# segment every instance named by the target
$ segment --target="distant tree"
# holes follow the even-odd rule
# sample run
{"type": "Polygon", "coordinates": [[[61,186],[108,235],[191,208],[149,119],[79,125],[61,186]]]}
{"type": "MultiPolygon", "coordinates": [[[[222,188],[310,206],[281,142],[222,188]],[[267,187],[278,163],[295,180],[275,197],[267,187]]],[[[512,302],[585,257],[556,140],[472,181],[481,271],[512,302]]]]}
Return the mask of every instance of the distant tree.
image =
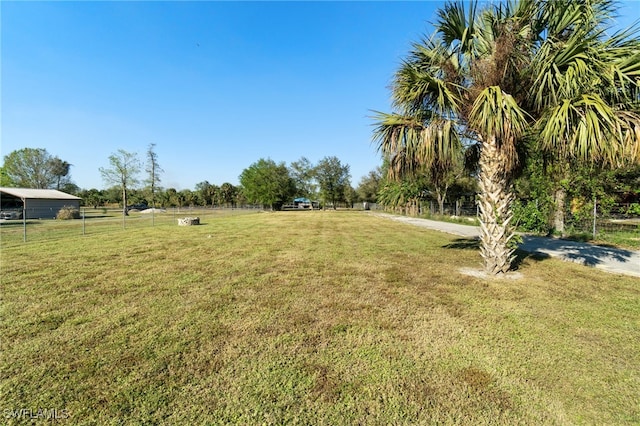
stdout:
{"type": "Polygon", "coordinates": [[[53,187],[56,181],[56,177],[53,172],[52,167],[52,157],[45,149],[39,148],[25,148],[11,152],[4,159],[4,170],[10,181],[18,187],[41,189],[45,189],[53,187]]]}
{"type": "Polygon", "coordinates": [[[198,195],[198,197],[200,204],[205,206],[209,205],[213,205],[213,201],[215,193],[216,186],[211,184],[206,180],[195,185],[195,190],[198,195]]]}
{"type": "Polygon", "coordinates": [[[174,188],[167,188],[163,193],[163,197],[162,202],[164,207],[170,207],[179,206],[179,198],[178,191],[174,188]]]}
{"type": "Polygon", "coordinates": [[[97,189],[93,188],[91,189],[82,191],[78,194],[83,200],[84,205],[91,206],[95,208],[104,204],[104,197],[103,192],[97,189]]]}
{"type": "Polygon", "coordinates": [[[59,190],[66,193],[77,196],[81,192],[81,188],[77,185],[74,183],[70,181],[65,181],[61,186],[59,190]]]}
{"type": "Polygon", "coordinates": [[[106,188],[102,191],[104,202],[108,204],[115,204],[113,203],[122,204],[122,194],[121,187],[117,185],[106,188]]]}
{"type": "Polygon", "coordinates": [[[240,186],[236,186],[236,190],[235,201],[236,206],[245,206],[247,203],[247,199],[244,193],[244,189],[240,186]]]}
{"type": "Polygon", "coordinates": [[[192,191],[188,189],[183,189],[178,193],[182,204],[180,204],[180,206],[184,206],[184,205],[192,207],[196,204],[197,200],[197,193],[192,191]]]}
{"type": "Polygon", "coordinates": [[[356,189],[358,196],[359,200],[367,202],[374,203],[377,201],[377,195],[380,189],[380,186],[383,179],[382,173],[382,169],[378,167],[374,170],[370,171],[367,175],[362,177],[356,189]]]}
{"type": "Polygon", "coordinates": [[[117,152],[109,156],[110,168],[100,168],[99,170],[105,183],[120,186],[122,195],[123,211],[123,215],[128,215],[127,208],[127,199],[128,189],[134,186],[138,183],[137,176],[140,171],[140,163],[136,153],[131,153],[119,148],[117,152]]]}
{"type": "Polygon", "coordinates": [[[6,172],[5,167],[3,166],[1,167],[0,168],[0,186],[3,187],[14,187],[16,186],[13,181],[6,172]]]}
{"type": "Polygon", "coordinates": [[[344,192],[344,196],[346,203],[350,205],[353,209],[354,204],[359,201],[358,200],[358,195],[355,189],[351,185],[347,185],[345,188],[344,192]]]}
{"type": "Polygon", "coordinates": [[[304,156],[298,160],[291,163],[289,168],[291,176],[295,183],[296,189],[296,195],[301,197],[314,198],[316,195],[316,191],[317,187],[314,182],[315,180],[315,173],[313,164],[304,156]]]}
{"type": "Polygon", "coordinates": [[[470,176],[469,172],[464,166],[462,155],[457,158],[453,156],[450,160],[445,162],[435,161],[425,169],[424,177],[431,195],[438,202],[439,215],[444,215],[444,203],[451,194],[451,189],[455,188],[459,191],[465,188],[469,189],[475,186],[470,180],[470,176]]]}
{"type": "Polygon", "coordinates": [[[56,189],[59,190],[61,189],[61,183],[64,177],[68,176],[70,169],[71,164],[58,158],[59,157],[54,157],[49,160],[50,164],[50,169],[52,174],[56,180],[56,189]]]}
{"type": "Polygon", "coordinates": [[[165,207],[168,205],[168,200],[165,189],[158,189],[155,195],[156,202],[156,206],[165,207]]]}
{"type": "Polygon", "coordinates": [[[377,202],[384,206],[385,210],[390,210],[395,212],[417,216],[419,212],[419,207],[420,201],[425,198],[426,186],[424,179],[416,178],[400,181],[393,179],[382,180],[378,195],[377,202]]]}
{"type": "Polygon", "coordinates": [[[315,168],[315,175],[323,200],[330,203],[335,209],[338,202],[346,200],[346,191],[350,185],[349,178],[350,180],[349,165],[343,165],[336,156],[322,158],[315,168]]]}
{"type": "Polygon", "coordinates": [[[281,208],[280,207],[295,195],[295,184],[289,173],[289,170],[283,162],[276,164],[272,159],[260,159],[243,171],[239,178],[241,184],[244,189],[244,194],[249,202],[262,204],[264,206],[269,206],[272,210],[281,208]]]}
{"type": "Polygon", "coordinates": [[[235,186],[225,181],[220,187],[220,193],[222,201],[225,206],[233,206],[236,194],[236,190],[235,186]]]}
{"type": "Polygon", "coordinates": [[[223,202],[221,189],[220,186],[213,184],[210,189],[211,193],[211,199],[212,205],[213,207],[222,205],[223,202]]]}
{"type": "Polygon", "coordinates": [[[128,192],[128,197],[127,205],[137,204],[141,204],[148,205],[147,192],[143,190],[132,188],[130,188],[128,192]]]}
{"type": "Polygon", "coordinates": [[[147,149],[146,158],[147,158],[145,171],[147,172],[147,179],[145,180],[150,192],[151,204],[155,209],[156,203],[155,194],[159,187],[159,183],[161,182],[160,175],[164,171],[160,166],[158,162],[158,156],[155,150],[156,143],[151,143],[147,149]]]}

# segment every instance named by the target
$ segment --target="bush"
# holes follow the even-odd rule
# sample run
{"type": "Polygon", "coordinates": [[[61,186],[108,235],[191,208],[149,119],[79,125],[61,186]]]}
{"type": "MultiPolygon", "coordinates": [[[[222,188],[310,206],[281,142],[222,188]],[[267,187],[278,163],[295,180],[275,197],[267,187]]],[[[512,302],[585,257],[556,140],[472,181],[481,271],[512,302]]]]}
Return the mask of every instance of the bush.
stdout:
{"type": "Polygon", "coordinates": [[[636,215],[640,216],[640,203],[632,203],[628,208],[626,213],[630,216],[635,215],[636,215]]]}
{"type": "Polygon", "coordinates": [[[542,208],[534,201],[528,202],[519,200],[514,203],[513,208],[514,219],[517,227],[520,231],[544,234],[549,233],[549,225],[548,221],[549,213],[543,206],[542,208]]]}
{"type": "Polygon", "coordinates": [[[80,215],[79,210],[74,207],[70,206],[63,206],[58,212],[56,216],[56,219],[62,220],[79,219],[80,215]]]}

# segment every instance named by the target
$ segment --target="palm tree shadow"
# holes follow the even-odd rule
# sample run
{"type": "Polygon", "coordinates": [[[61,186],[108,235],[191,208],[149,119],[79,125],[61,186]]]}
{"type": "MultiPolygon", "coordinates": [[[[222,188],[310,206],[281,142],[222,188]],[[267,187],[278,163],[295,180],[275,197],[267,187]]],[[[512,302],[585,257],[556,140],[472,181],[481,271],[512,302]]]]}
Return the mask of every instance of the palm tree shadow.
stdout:
{"type": "Polygon", "coordinates": [[[547,254],[539,252],[530,252],[520,249],[516,249],[514,253],[514,260],[512,261],[512,265],[513,269],[517,269],[528,259],[538,262],[551,258],[551,256],[547,254]]]}
{"type": "Polygon", "coordinates": [[[451,243],[441,247],[447,249],[470,250],[478,250],[480,247],[480,240],[477,238],[458,238],[451,243]]]}
{"type": "MultiPolygon", "coordinates": [[[[521,249],[517,249],[514,253],[514,259],[512,262],[512,269],[516,270],[528,259],[538,262],[550,258],[548,254],[537,252],[529,252],[521,249]]],[[[480,250],[480,238],[459,238],[448,244],[441,246],[446,249],[465,250],[480,250]]]]}
{"type": "Polygon", "coordinates": [[[560,258],[589,266],[595,266],[603,263],[608,260],[623,263],[631,262],[633,255],[632,251],[611,246],[597,245],[581,242],[558,239],[534,237],[529,236],[525,237],[521,248],[534,252],[538,255],[548,253],[557,253],[560,258]]]}

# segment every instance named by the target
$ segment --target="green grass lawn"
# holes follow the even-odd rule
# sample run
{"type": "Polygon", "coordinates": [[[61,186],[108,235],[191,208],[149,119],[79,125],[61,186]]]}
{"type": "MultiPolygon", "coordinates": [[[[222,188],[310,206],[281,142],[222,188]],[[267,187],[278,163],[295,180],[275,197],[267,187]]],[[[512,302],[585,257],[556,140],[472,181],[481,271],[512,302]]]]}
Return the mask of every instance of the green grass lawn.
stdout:
{"type": "Polygon", "coordinates": [[[483,280],[458,273],[459,269],[480,267],[480,257],[472,242],[358,212],[313,211],[211,216],[199,227],[178,227],[172,220],[151,226],[84,235],[71,228],[65,237],[22,242],[1,230],[1,297],[0,424],[25,424],[25,416],[14,417],[12,410],[59,410],[67,424],[439,424],[640,424],[640,280],[552,259],[524,258],[520,266],[521,280],[483,280]]]}

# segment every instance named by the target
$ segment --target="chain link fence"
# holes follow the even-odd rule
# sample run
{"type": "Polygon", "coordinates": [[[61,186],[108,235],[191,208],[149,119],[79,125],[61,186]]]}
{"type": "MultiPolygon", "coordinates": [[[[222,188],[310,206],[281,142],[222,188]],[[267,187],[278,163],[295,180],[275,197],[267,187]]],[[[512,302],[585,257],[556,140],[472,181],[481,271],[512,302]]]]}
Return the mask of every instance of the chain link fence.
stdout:
{"type": "MultiPolygon", "coordinates": [[[[635,205],[622,203],[601,207],[596,200],[588,209],[580,211],[572,211],[569,205],[565,215],[565,226],[567,233],[586,234],[594,238],[601,234],[622,233],[637,234],[640,239],[640,214],[635,213],[635,205]]],[[[475,201],[466,199],[453,202],[447,202],[443,204],[441,213],[439,204],[435,201],[424,201],[390,210],[398,213],[412,216],[447,217],[474,218],[479,217],[479,207],[475,201]]],[[[539,217],[542,226],[550,227],[550,217],[539,217]]],[[[384,206],[376,205],[377,209],[384,209],[384,206]]],[[[516,226],[520,220],[516,217],[516,226]]],[[[529,202],[535,203],[535,199],[529,202]]]]}
{"type": "Polygon", "coordinates": [[[47,209],[14,210],[3,212],[3,216],[0,220],[0,241],[3,246],[18,242],[46,241],[66,238],[70,236],[100,236],[122,230],[135,230],[159,226],[177,226],[178,218],[191,217],[199,217],[202,224],[220,217],[243,214],[260,211],[262,207],[254,206],[245,206],[241,208],[178,208],[135,210],[128,211],[128,215],[124,215],[122,209],[97,208],[83,207],[76,211],[69,220],[57,219],[50,219],[60,215],[60,211],[52,213],[47,209]]]}
{"type": "Polygon", "coordinates": [[[566,226],[568,232],[590,234],[594,239],[600,234],[623,233],[637,233],[640,238],[640,215],[634,213],[631,204],[617,204],[603,207],[595,200],[592,204],[586,211],[590,213],[568,211],[567,215],[566,226]]]}

